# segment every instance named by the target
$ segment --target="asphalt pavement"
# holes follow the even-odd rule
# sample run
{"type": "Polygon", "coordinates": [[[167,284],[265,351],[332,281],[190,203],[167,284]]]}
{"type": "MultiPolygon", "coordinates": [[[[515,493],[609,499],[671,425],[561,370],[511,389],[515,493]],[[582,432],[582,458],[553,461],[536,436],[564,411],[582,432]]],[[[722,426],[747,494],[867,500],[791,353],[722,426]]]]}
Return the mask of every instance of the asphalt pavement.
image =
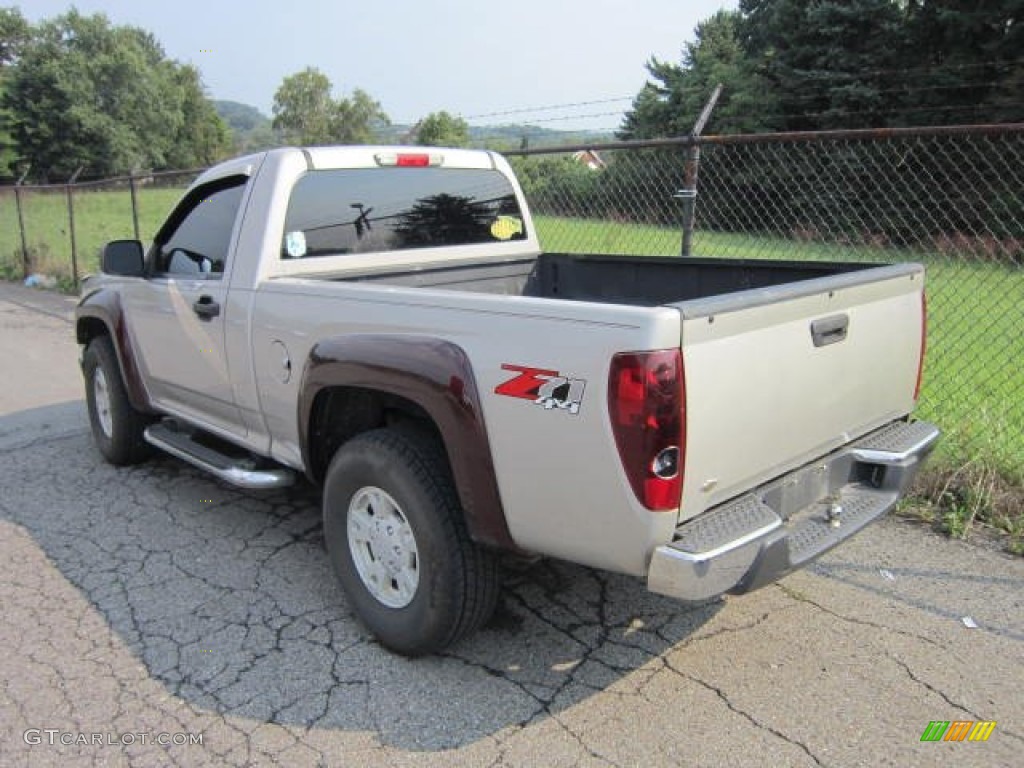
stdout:
{"type": "Polygon", "coordinates": [[[438,657],[409,661],[383,650],[357,622],[334,582],[323,550],[317,490],[307,486],[265,494],[232,489],[167,456],[128,470],[105,465],[88,435],[69,299],[0,282],[0,583],[0,766],[94,765],[463,766],[738,766],[1021,765],[1024,743],[1024,559],[941,537],[899,519],[879,522],[806,570],[758,592],[693,608],[647,593],[640,581],[550,561],[507,571],[501,607],[486,629],[438,657]],[[930,722],[996,722],[987,741],[921,741],[930,722]]]}

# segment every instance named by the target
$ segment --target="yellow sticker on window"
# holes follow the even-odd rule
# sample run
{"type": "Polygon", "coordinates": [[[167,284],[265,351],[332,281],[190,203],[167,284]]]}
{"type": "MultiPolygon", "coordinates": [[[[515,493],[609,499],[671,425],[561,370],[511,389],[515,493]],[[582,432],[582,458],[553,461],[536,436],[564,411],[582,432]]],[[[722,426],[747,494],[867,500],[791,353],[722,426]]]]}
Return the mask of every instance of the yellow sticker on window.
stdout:
{"type": "Polygon", "coordinates": [[[499,216],[492,224],[490,228],[490,232],[495,239],[506,241],[523,232],[523,224],[522,220],[516,217],[506,216],[499,216]]]}

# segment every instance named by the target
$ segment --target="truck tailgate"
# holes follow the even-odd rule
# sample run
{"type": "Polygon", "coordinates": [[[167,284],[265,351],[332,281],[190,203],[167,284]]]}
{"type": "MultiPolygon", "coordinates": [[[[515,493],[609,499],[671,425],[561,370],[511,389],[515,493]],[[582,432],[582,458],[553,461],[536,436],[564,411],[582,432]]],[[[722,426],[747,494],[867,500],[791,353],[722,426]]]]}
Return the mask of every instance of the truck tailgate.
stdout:
{"type": "Polygon", "coordinates": [[[674,304],[682,314],[682,340],[686,393],[686,423],[685,470],[680,518],[686,519],[837,448],[894,419],[907,415],[913,408],[922,345],[924,269],[918,264],[905,264],[674,304]]]}

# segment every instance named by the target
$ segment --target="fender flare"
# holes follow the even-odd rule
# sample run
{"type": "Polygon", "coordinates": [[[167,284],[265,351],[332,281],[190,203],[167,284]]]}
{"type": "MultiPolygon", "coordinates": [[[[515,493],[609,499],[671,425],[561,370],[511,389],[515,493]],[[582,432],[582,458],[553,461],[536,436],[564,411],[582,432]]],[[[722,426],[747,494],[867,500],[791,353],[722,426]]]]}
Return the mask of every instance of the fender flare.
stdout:
{"type": "Polygon", "coordinates": [[[128,330],[120,294],[116,290],[101,288],[82,298],[75,310],[75,327],[77,343],[85,345],[98,334],[89,332],[95,321],[101,322],[112,341],[129,401],[136,410],[147,413],[153,412],[141,372],[138,367],[134,350],[128,330]]]}
{"type": "Polygon", "coordinates": [[[359,334],[322,340],[313,347],[304,366],[298,400],[299,439],[304,465],[311,468],[310,433],[314,404],[319,393],[331,387],[354,387],[397,396],[418,405],[434,422],[443,441],[470,535],[478,542],[503,549],[519,551],[509,532],[498,489],[496,475],[480,404],[480,397],[469,359],[461,347],[442,339],[409,335],[359,334]]]}

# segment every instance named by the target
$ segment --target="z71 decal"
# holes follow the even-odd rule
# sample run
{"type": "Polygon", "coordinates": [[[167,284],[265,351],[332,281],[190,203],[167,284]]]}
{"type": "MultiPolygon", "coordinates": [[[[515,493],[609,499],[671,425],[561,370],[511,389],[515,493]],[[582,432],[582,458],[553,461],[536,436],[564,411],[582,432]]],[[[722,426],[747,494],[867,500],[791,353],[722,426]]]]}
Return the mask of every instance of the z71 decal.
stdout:
{"type": "Polygon", "coordinates": [[[529,400],[549,410],[556,409],[568,411],[572,415],[578,415],[581,406],[586,384],[585,380],[568,378],[557,371],[509,364],[502,364],[502,370],[517,372],[517,375],[496,387],[494,391],[499,395],[529,400]]]}

